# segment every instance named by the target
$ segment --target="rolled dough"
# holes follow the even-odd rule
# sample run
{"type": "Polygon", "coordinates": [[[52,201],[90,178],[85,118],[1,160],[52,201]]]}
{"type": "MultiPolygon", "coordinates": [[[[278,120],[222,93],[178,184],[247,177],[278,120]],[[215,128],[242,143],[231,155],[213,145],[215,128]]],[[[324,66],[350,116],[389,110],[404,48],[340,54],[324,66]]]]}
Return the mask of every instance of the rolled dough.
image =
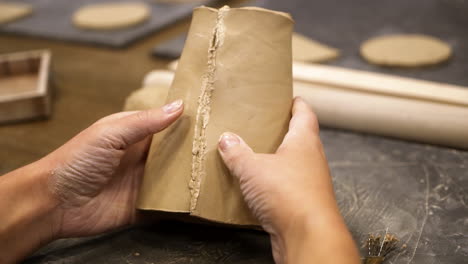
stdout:
{"type": "Polygon", "coordinates": [[[436,64],[447,60],[451,54],[451,47],[446,43],[439,39],[430,36],[415,34],[402,34],[400,35],[391,35],[373,38],[363,43],[360,50],[361,54],[368,62],[379,65],[415,67],[436,64]]]}
{"type": "Polygon", "coordinates": [[[92,4],[81,8],[73,15],[73,23],[78,27],[89,29],[102,30],[110,30],[130,27],[141,23],[148,19],[150,15],[150,8],[145,3],[135,2],[120,3],[116,2],[112,3],[92,4]]]}
{"type": "Polygon", "coordinates": [[[0,24],[2,24],[10,22],[19,19],[28,15],[32,13],[32,6],[28,5],[28,4],[8,2],[0,2],[0,24]]]}
{"type": "Polygon", "coordinates": [[[323,62],[331,60],[337,58],[339,55],[339,50],[322,44],[297,33],[293,33],[292,42],[293,61],[314,62],[323,62]]]}

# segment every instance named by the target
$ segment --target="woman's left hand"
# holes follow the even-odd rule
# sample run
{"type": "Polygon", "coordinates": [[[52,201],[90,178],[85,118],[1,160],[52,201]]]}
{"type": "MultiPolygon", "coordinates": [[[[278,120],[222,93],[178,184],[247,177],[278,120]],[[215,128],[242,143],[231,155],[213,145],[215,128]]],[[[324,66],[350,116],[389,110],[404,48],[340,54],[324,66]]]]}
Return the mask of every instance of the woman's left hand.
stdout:
{"type": "Polygon", "coordinates": [[[123,112],[108,116],[96,122],[49,155],[39,160],[0,177],[0,263],[13,263],[26,256],[39,247],[57,238],[95,235],[134,223],[136,219],[136,199],[143,173],[147,154],[152,135],[164,129],[174,122],[183,113],[183,102],[179,100],[160,108],[145,111],[123,112]]]}
{"type": "Polygon", "coordinates": [[[108,116],[98,121],[52,153],[40,161],[49,169],[46,186],[50,191],[50,195],[59,203],[55,213],[55,237],[71,237],[93,235],[134,223],[136,216],[136,210],[135,206],[148,150],[152,135],[166,128],[178,118],[183,111],[183,102],[179,100],[160,108],[151,110],[132,112],[122,112],[108,116]]]}

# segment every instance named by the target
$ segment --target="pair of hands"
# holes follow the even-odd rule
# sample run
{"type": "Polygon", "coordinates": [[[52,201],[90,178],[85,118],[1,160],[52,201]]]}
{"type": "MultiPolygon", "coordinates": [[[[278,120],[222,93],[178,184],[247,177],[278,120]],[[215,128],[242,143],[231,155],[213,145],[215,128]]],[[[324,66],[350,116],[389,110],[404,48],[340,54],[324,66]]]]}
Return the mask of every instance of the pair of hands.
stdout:
{"type": "MultiPolygon", "coordinates": [[[[358,255],[353,242],[338,211],[326,160],[318,134],[318,125],[316,117],[301,99],[296,99],[293,108],[293,115],[287,135],[275,154],[257,154],[237,135],[226,133],[220,137],[219,152],[231,173],[239,179],[242,192],[249,207],[271,237],[274,258],[277,263],[311,263],[315,261],[335,263],[358,263],[358,255]]],[[[183,113],[183,101],[176,101],[161,108],[144,111],[118,113],[101,119],[52,153],[26,168],[23,173],[34,170],[37,191],[45,202],[41,203],[47,214],[41,221],[46,227],[41,229],[36,246],[57,238],[93,235],[135,223],[138,217],[135,206],[151,136],[172,124],[183,113]]],[[[32,248],[23,246],[17,255],[27,254],[32,248]]]]}

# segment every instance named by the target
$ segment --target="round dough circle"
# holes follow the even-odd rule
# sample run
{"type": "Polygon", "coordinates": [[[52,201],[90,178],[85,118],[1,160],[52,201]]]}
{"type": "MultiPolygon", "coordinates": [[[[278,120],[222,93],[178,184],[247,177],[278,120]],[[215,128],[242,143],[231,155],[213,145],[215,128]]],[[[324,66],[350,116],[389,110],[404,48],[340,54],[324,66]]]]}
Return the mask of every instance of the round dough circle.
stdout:
{"type": "Polygon", "coordinates": [[[415,34],[403,34],[401,35],[391,35],[373,38],[363,43],[360,50],[361,54],[368,62],[379,65],[415,67],[436,64],[447,60],[451,54],[451,49],[449,45],[441,40],[430,36],[415,34]]]}
{"type": "Polygon", "coordinates": [[[0,24],[2,24],[10,22],[19,19],[28,15],[32,13],[32,8],[29,4],[17,3],[0,2],[0,24]]]}
{"type": "Polygon", "coordinates": [[[150,9],[146,4],[135,2],[121,3],[115,2],[117,3],[106,3],[89,5],[81,8],[74,14],[73,21],[76,26],[89,29],[104,30],[109,30],[129,27],[144,22],[150,15],[150,9]]]}

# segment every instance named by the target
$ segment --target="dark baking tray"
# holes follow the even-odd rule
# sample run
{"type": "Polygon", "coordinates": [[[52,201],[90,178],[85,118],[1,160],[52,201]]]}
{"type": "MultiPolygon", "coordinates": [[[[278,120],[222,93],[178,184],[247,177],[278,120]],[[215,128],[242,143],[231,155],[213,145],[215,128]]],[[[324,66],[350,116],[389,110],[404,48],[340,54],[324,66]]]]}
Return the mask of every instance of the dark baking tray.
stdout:
{"type": "Polygon", "coordinates": [[[49,0],[22,0],[16,2],[27,3],[33,5],[33,13],[29,16],[0,26],[0,33],[9,33],[60,40],[102,45],[117,48],[126,46],[141,38],[158,31],[182,19],[191,15],[193,8],[202,5],[210,6],[216,4],[219,0],[204,0],[193,3],[174,4],[166,3],[159,3],[154,0],[144,0],[138,2],[145,2],[152,8],[152,15],[150,19],[138,26],[114,31],[97,31],[81,29],[74,26],[71,19],[75,11],[87,4],[107,2],[130,2],[133,0],[77,0],[71,1],[49,0]]]}

